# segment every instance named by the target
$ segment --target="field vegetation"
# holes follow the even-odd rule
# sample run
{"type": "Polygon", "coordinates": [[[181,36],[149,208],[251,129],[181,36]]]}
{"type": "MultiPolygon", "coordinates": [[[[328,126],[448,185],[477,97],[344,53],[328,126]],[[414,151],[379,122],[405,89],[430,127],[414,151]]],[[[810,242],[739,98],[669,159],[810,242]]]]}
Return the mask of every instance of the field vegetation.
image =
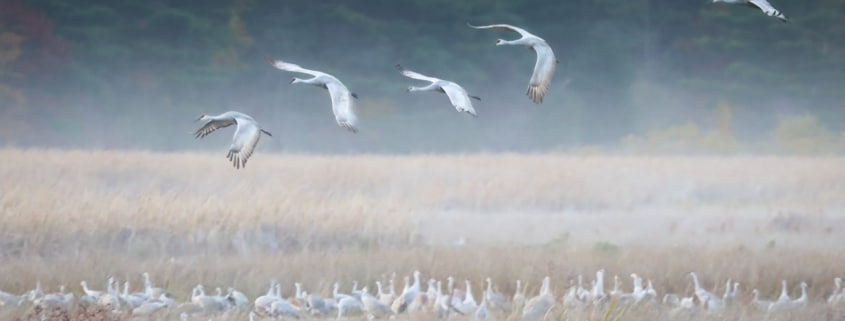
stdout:
{"type": "Polygon", "coordinates": [[[515,279],[523,279],[534,292],[543,276],[552,276],[554,293],[560,298],[579,273],[591,278],[599,267],[623,278],[623,289],[630,291],[629,273],[634,272],[653,281],[659,293],[691,294],[690,270],[698,272],[707,288],[721,294],[726,279],[739,280],[744,301],[755,287],[769,300],[778,296],[780,279],[788,279],[793,297],[797,296],[799,282],[808,282],[813,316],[821,312],[835,276],[843,276],[845,220],[841,217],[845,202],[845,160],[838,157],[714,156],[710,157],[554,154],[365,155],[349,156],[292,155],[258,152],[245,170],[233,170],[223,154],[114,151],[0,150],[0,243],[0,289],[16,294],[31,289],[39,279],[47,291],[55,291],[61,284],[78,293],[81,279],[101,289],[109,275],[141,285],[140,273],[149,271],[156,283],[172,291],[178,300],[186,300],[193,286],[202,282],[207,288],[236,286],[252,298],[264,292],[270,279],[280,280],[287,295],[293,290],[292,282],[302,282],[311,293],[329,294],[332,282],[340,281],[346,290],[354,279],[367,284],[395,272],[401,276],[419,268],[425,279],[452,276],[477,282],[492,276],[501,292],[512,293],[515,279]]]}

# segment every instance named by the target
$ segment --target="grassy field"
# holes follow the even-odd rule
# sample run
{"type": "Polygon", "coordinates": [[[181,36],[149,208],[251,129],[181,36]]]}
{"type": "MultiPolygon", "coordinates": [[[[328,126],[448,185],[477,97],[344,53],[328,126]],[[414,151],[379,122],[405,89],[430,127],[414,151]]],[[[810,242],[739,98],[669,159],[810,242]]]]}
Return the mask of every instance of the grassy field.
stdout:
{"type": "MultiPolygon", "coordinates": [[[[609,275],[622,275],[626,292],[631,290],[628,275],[633,272],[653,280],[659,293],[691,294],[690,271],[697,271],[705,285],[721,295],[726,278],[739,279],[744,297],[757,287],[766,299],[776,298],[782,278],[790,281],[792,297],[799,295],[798,282],[808,282],[810,301],[819,305],[832,289],[832,278],[845,275],[845,158],[776,157],[704,157],[547,154],[499,154],[395,156],[375,155],[335,156],[256,154],[246,169],[234,170],[221,153],[159,153],[128,151],[77,151],[0,149],[0,275],[0,289],[16,294],[32,288],[38,279],[52,292],[62,283],[79,294],[79,281],[87,280],[99,290],[110,274],[139,286],[144,270],[183,301],[198,282],[212,288],[234,285],[252,297],[264,292],[271,277],[281,281],[290,294],[293,282],[302,282],[311,293],[329,294],[331,282],[340,281],[347,289],[352,280],[369,283],[395,271],[403,276],[418,268],[425,278],[453,276],[478,282],[491,275],[502,292],[511,293],[515,278],[527,281],[535,288],[544,275],[552,276],[554,292],[559,298],[579,273],[591,278],[596,269],[606,268],[609,275]],[[462,247],[454,245],[461,237],[467,241],[462,247]]],[[[818,309],[809,309],[815,314],[795,317],[822,319],[818,309]]]]}

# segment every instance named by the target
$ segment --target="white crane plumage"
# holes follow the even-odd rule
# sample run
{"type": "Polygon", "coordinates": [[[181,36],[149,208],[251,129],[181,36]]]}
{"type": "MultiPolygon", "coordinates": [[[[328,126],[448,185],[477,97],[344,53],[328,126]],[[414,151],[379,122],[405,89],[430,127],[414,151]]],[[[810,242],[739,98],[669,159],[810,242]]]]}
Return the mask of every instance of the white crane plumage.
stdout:
{"type": "Polygon", "coordinates": [[[336,119],[337,125],[354,133],[358,132],[357,125],[357,119],[354,111],[353,102],[353,98],[358,99],[357,94],[353,93],[341,82],[335,77],[329,74],[313,70],[305,69],[298,65],[269,57],[267,59],[275,68],[286,71],[311,75],[313,77],[308,79],[292,78],[291,84],[298,83],[308,84],[323,88],[328,90],[332,101],[332,109],[336,119]]]}
{"type": "Polygon", "coordinates": [[[550,277],[546,276],[543,280],[539,295],[528,300],[524,307],[522,315],[522,321],[537,321],[546,319],[546,315],[553,306],[555,302],[554,296],[551,292],[550,285],[550,277]]]}
{"type": "Polygon", "coordinates": [[[738,4],[745,5],[749,7],[759,9],[765,14],[769,16],[777,18],[784,22],[788,22],[788,18],[781,12],[773,7],[767,0],[713,0],[714,3],[718,2],[722,2],[730,4],[738,4]]]}
{"type": "Polygon", "coordinates": [[[558,61],[551,48],[545,40],[537,36],[532,34],[521,28],[506,24],[498,24],[479,26],[468,24],[469,27],[476,29],[495,29],[512,31],[520,34],[521,38],[510,41],[499,39],[496,41],[496,45],[522,45],[527,46],[533,50],[537,55],[536,61],[533,73],[530,79],[527,94],[532,101],[537,104],[542,103],[544,97],[548,91],[558,61]]]}
{"type": "Polygon", "coordinates": [[[834,287],[830,295],[827,300],[828,303],[834,305],[844,298],[845,298],[845,291],[843,291],[842,280],[839,276],[834,279],[834,287]]]}
{"type": "Polygon", "coordinates": [[[471,99],[481,100],[480,97],[469,95],[464,88],[454,82],[423,75],[419,73],[406,69],[398,63],[395,67],[399,70],[401,74],[409,78],[430,82],[430,84],[423,87],[409,86],[407,92],[420,91],[438,91],[447,95],[454,108],[459,112],[465,112],[477,118],[477,114],[472,105],[471,99]]]}
{"type": "Polygon", "coordinates": [[[228,159],[233,162],[233,166],[237,169],[245,166],[249,158],[253,153],[262,133],[272,137],[270,132],[260,128],[258,124],[251,116],[235,111],[228,111],[216,116],[210,116],[203,113],[196,121],[205,121],[204,125],[194,132],[195,138],[202,138],[218,129],[230,126],[236,124],[237,126],[227,156],[228,159]]]}

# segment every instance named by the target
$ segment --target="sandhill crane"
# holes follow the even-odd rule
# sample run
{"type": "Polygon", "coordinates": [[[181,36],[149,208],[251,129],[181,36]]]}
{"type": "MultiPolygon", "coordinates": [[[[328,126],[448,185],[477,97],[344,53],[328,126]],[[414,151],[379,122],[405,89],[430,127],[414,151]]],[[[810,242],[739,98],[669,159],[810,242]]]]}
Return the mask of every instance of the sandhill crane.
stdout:
{"type": "Polygon", "coordinates": [[[471,287],[471,283],[468,279],[465,282],[466,289],[465,292],[465,297],[463,301],[459,305],[454,307],[463,315],[468,315],[474,312],[478,308],[478,304],[474,298],[471,287]]]}
{"type": "Polygon", "coordinates": [[[449,303],[452,305],[460,305],[465,297],[465,293],[463,290],[454,288],[454,278],[450,275],[447,279],[447,293],[451,295],[449,303]]]}
{"type": "Polygon", "coordinates": [[[2,291],[0,291],[0,307],[5,306],[16,306],[21,304],[24,300],[24,296],[18,295],[16,295],[2,291]]]}
{"type": "Polygon", "coordinates": [[[633,281],[633,290],[631,294],[633,299],[633,303],[638,303],[645,299],[646,293],[643,287],[642,282],[642,278],[635,273],[633,273],[630,275],[633,281]]]}
{"type": "Polygon", "coordinates": [[[644,291],[643,300],[642,298],[643,301],[652,302],[656,302],[657,298],[657,293],[653,286],[652,280],[648,279],[650,280],[647,280],[647,285],[644,291]]]}
{"type": "Polygon", "coordinates": [[[202,138],[218,129],[230,126],[236,124],[237,126],[227,156],[228,159],[233,162],[233,166],[237,169],[245,166],[249,158],[253,153],[258,143],[262,133],[272,136],[267,130],[261,129],[257,122],[250,116],[236,111],[228,111],[216,116],[211,116],[203,114],[196,120],[205,122],[194,134],[196,138],[202,138]]]}
{"type": "Polygon", "coordinates": [[[512,298],[512,309],[517,311],[522,308],[525,302],[525,289],[522,285],[521,280],[516,280],[516,286],[514,294],[512,298]]]}
{"type": "Polygon", "coordinates": [[[523,310],[522,321],[537,321],[543,319],[553,306],[555,301],[555,299],[550,289],[550,277],[546,276],[543,280],[539,295],[527,301],[523,310]]]}
{"type": "Polygon", "coordinates": [[[688,297],[681,297],[676,294],[668,293],[670,294],[665,294],[662,300],[664,305],[671,307],[669,314],[674,317],[685,316],[690,316],[695,313],[694,294],[688,297]]]}
{"type": "Polygon", "coordinates": [[[789,297],[788,292],[787,281],[782,279],[782,286],[781,293],[777,300],[769,306],[769,311],[779,311],[788,309],[792,307],[792,299],[789,297]]]}
{"type": "Polygon", "coordinates": [[[751,301],[758,310],[763,311],[768,311],[771,306],[773,303],[772,301],[760,300],[759,297],[759,290],[757,289],[753,289],[752,294],[752,301],[751,301]]]}
{"type": "Polygon", "coordinates": [[[129,288],[129,282],[125,280],[123,291],[121,295],[120,294],[121,299],[127,303],[129,309],[133,309],[139,306],[147,300],[146,294],[141,295],[135,294],[130,294],[128,290],[129,288]]]}
{"type": "Polygon", "coordinates": [[[425,308],[431,310],[435,305],[437,299],[438,293],[436,287],[436,279],[430,278],[428,282],[428,286],[426,291],[424,295],[425,299],[425,308]]]}
{"type": "Polygon", "coordinates": [[[336,119],[337,125],[354,133],[357,132],[357,120],[353,106],[353,98],[357,99],[357,95],[349,91],[347,87],[335,77],[329,74],[313,70],[303,68],[298,65],[269,57],[267,59],[275,68],[286,71],[311,75],[313,77],[308,79],[292,78],[291,84],[299,83],[313,85],[328,90],[332,101],[332,109],[336,119]]]}
{"type": "Polygon", "coordinates": [[[438,318],[447,318],[451,310],[451,295],[447,295],[442,292],[442,284],[441,280],[436,282],[437,290],[437,297],[435,301],[434,308],[438,318]]]}
{"type": "Polygon", "coordinates": [[[395,295],[390,295],[392,294],[383,292],[383,289],[382,284],[380,281],[376,281],[377,289],[377,298],[381,304],[388,306],[392,304],[395,299],[395,295]]]}
{"type": "Polygon", "coordinates": [[[500,310],[507,313],[510,312],[511,308],[510,304],[505,297],[493,291],[492,280],[490,277],[486,277],[487,287],[485,292],[487,303],[490,309],[494,309],[500,310]]]}
{"type": "Polygon", "coordinates": [[[619,277],[618,275],[614,275],[614,283],[613,288],[609,293],[611,297],[617,297],[623,293],[620,288],[620,284],[619,277]]]}
{"type": "Polygon", "coordinates": [[[833,305],[837,304],[840,300],[842,300],[845,295],[845,290],[843,290],[842,285],[842,278],[838,277],[837,276],[834,280],[834,287],[830,295],[827,300],[828,303],[833,305]]]}
{"type": "Polygon", "coordinates": [[[170,298],[169,293],[164,292],[156,299],[147,301],[143,303],[139,306],[133,309],[131,313],[134,316],[149,316],[154,314],[163,309],[171,306],[174,302],[172,298],[170,298]]]}
{"type": "Polygon", "coordinates": [[[371,295],[366,291],[364,291],[361,296],[363,310],[375,317],[381,317],[388,316],[392,314],[392,312],[388,306],[381,301],[371,295]]]}
{"type": "Polygon", "coordinates": [[[808,305],[807,304],[807,282],[801,282],[801,296],[794,300],[792,300],[792,304],[796,305],[800,307],[808,305]]]}
{"type": "MultiPolygon", "coordinates": [[[[87,282],[83,280],[80,283],[82,287],[85,294],[92,297],[96,299],[100,299],[98,298],[103,295],[103,291],[98,291],[92,290],[89,288],[87,282]]],[[[110,284],[111,282],[111,277],[109,282],[110,284]]]]}
{"type": "Polygon", "coordinates": [[[604,276],[605,270],[601,269],[596,272],[596,280],[591,291],[591,300],[596,303],[603,301],[606,297],[604,290],[604,276]]]}
{"type": "Polygon", "coordinates": [[[563,298],[563,303],[566,307],[577,308],[585,307],[586,303],[581,300],[577,294],[577,286],[571,286],[567,291],[563,298]]]}
{"type": "Polygon", "coordinates": [[[791,299],[788,294],[788,289],[787,282],[786,280],[782,280],[782,286],[781,293],[776,302],[777,303],[782,303],[789,302],[791,299]]]}
{"type": "Polygon", "coordinates": [[[406,69],[399,64],[395,66],[401,74],[409,78],[430,82],[430,84],[423,87],[409,86],[407,92],[420,91],[437,91],[446,94],[454,108],[459,112],[465,112],[475,117],[478,116],[472,105],[471,99],[481,100],[476,96],[469,95],[465,89],[459,85],[451,81],[445,80],[423,75],[419,73],[406,69]]]}
{"type": "Polygon", "coordinates": [[[292,304],[286,300],[281,299],[274,301],[270,304],[269,315],[276,317],[291,317],[298,318],[302,317],[302,313],[300,309],[292,304]]]}
{"type": "Polygon", "coordinates": [[[710,292],[706,290],[701,287],[696,272],[690,272],[690,276],[693,278],[694,288],[695,294],[701,304],[703,304],[708,301],[716,298],[716,296],[710,292]]]}
{"type": "Polygon", "coordinates": [[[203,285],[200,284],[195,287],[195,293],[192,297],[191,302],[195,304],[201,308],[204,312],[209,313],[224,311],[226,309],[226,305],[227,304],[223,303],[222,294],[218,290],[218,295],[214,296],[208,295],[205,293],[203,285]]]}
{"type": "Polygon", "coordinates": [[[776,9],[766,0],[713,0],[713,3],[722,2],[730,4],[738,4],[743,5],[761,10],[765,14],[769,16],[777,18],[784,22],[788,22],[787,17],[781,12],[776,9]]]}
{"type": "Polygon", "coordinates": [[[532,101],[537,104],[542,103],[543,99],[547,92],[555,71],[556,66],[558,62],[551,48],[545,40],[534,35],[521,28],[506,24],[497,24],[482,26],[467,25],[475,29],[496,29],[516,32],[520,34],[521,38],[510,41],[499,39],[496,41],[496,45],[520,45],[527,46],[535,52],[537,57],[533,73],[530,79],[527,94],[532,101]]]}
{"type": "Polygon", "coordinates": [[[239,291],[232,287],[229,287],[227,291],[227,298],[235,307],[239,308],[243,308],[249,305],[249,301],[245,294],[239,291]]]}
{"type": "Polygon", "coordinates": [[[801,294],[798,298],[793,300],[788,303],[788,307],[791,308],[796,308],[805,307],[807,304],[808,299],[807,294],[807,288],[808,286],[806,282],[802,282],[800,285],[801,289],[801,294]]]}
{"type": "Polygon", "coordinates": [[[482,300],[480,304],[476,310],[474,314],[474,317],[476,321],[485,321],[487,320],[489,316],[488,307],[488,293],[483,291],[482,296],[482,300]]]}
{"type": "Polygon", "coordinates": [[[337,305],[338,313],[337,318],[340,319],[344,315],[351,311],[363,310],[363,306],[362,302],[358,299],[352,296],[341,296],[338,300],[337,305]]]}
{"type": "MultiPolygon", "coordinates": [[[[43,296],[44,294],[42,286],[39,279],[39,281],[36,281],[36,288],[27,292],[24,296],[25,296],[26,300],[28,300],[31,302],[43,296]]],[[[111,278],[109,280],[111,283],[111,278]]]]}
{"type": "Polygon", "coordinates": [[[730,278],[726,283],[726,289],[722,299],[726,307],[732,307],[736,305],[738,288],[739,284],[738,282],[731,283],[730,278]]]}
{"type": "Polygon", "coordinates": [[[65,311],[68,311],[72,309],[74,302],[74,295],[71,293],[65,293],[65,285],[61,285],[58,293],[49,293],[42,296],[34,300],[33,303],[34,305],[39,307],[44,310],[50,310],[57,309],[65,311]]]}
{"type": "Polygon", "coordinates": [[[162,294],[166,292],[164,289],[154,286],[151,280],[150,276],[148,272],[144,272],[142,273],[144,280],[144,292],[148,298],[158,298],[162,294]]]}
{"type": "Polygon", "coordinates": [[[320,296],[315,294],[307,294],[305,297],[305,301],[307,309],[308,309],[310,314],[315,315],[324,315],[328,314],[331,309],[324,299],[320,296]]]}
{"type": "Polygon", "coordinates": [[[118,292],[113,278],[109,278],[109,283],[107,287],[107,292],[103,294],[99,297],[98,304],[104,307],[110,308],[114,311],[118,311],[124,304],[124,302],[120,296],[118,292]]]}
{"type": "Polygon", "coordinates": [[[418,307],[415,303],[417,297],[420,293],[420,272],[415,270],[413,274],[414,278],[414,282],[411,286],[406,288],[400,296],[396,299],[391,307],[394,313],[398,314],[406,311],[410,312],[414,312],[418,307]]]}
{"type": "Polygon", "coordinates": [[[273,302],[277,300],[281,300],[281,298],[276,295],[275,291],[277,284],[275,280],[271,280],[269,288],[265,295],[257,297],[254,301],[254,310],[258,313],[262,315],[269,315],[270,309],[273,302]]]}
{"type": "Polygon", "coordinates": [[[360,301],[361,297],[362,291],[358,289],[358,281],[354,279],[352,288],[350,292],[350,295],[354,297],[360,301]]]}
{"type": "Polygon", "coordinates": [[[588,291],[584,288],[583,283],[583,275],[579,274],[577,278],[577,282],[576,295],[578,299],[585,302],[588,296],[588,291]]]}
{"type": "Polygon", "coordinates": [[[672,307],[676,307],[680,306],[681,299],[677,294],[671,293],[665,293],[662,300],[663,304],[672,307]]]}

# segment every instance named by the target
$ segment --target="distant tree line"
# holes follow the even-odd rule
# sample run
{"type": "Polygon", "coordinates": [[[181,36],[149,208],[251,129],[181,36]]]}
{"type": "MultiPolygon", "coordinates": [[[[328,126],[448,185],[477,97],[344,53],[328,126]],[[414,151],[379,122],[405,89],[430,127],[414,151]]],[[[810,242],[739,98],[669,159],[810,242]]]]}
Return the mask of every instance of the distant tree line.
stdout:
{"type": "MultiPolygon", "coordinates": [[[[498,149],[538,149],[601,143],[618,143],[625,135],[671,124],[702,121],[702,115],[715,115],[719,102],[730,102],[739,134],[752,138],[770,129],[780,113],[813,113],[834,130],[842,130],[845,70],[845,0],[771,1],[792,20],[787,24],[744,7],[698,1],[654,0],[577,0],[569,1],[465,0],[374,0],[280,1],[262,0],[150,1],[116,0],[65,1],[57,0],[0,0],[0,143],[160,148],[176,148],[193,142],[174,142],[171,136],[152,137],[142,129],[158,126],[183,134],[189,126],[182,123],[200,112],[216,112],[238,105],[277,125],[313,131],[310,138],[321,141],[342,134],[332,128],[327,98],[317,90],[287,87],[289,75],[270,69],[263,57],[272,55],[335,74],[361,95],[360,112],[372,130],[362,136],[371,142],[360,149],[415,149],[402,142],[432,134],[436,143],[420,143],[421,150],[460,149],[473,145],[498,149]],[[515,23],[548,40],[561,61],[549,96],[543,106],[534,106],[522,95],[534,62],[532,52],[492,46],[495,39],[515,37],[501,32],[471,30],[465,23],[515,23]],[[444,97],[408,95],[403,90],[409,83],[391,68],[399,62],[426,73],[457,81],[482,97],[479,124],[468,123],[450,111],[444,97]],[[444,126],[440,133],[431,133],[431,126],[444,126]]],[[[293,137],[280,143],[295,149],[334,149],[333,144],[298,143],[293,137]]]]}

